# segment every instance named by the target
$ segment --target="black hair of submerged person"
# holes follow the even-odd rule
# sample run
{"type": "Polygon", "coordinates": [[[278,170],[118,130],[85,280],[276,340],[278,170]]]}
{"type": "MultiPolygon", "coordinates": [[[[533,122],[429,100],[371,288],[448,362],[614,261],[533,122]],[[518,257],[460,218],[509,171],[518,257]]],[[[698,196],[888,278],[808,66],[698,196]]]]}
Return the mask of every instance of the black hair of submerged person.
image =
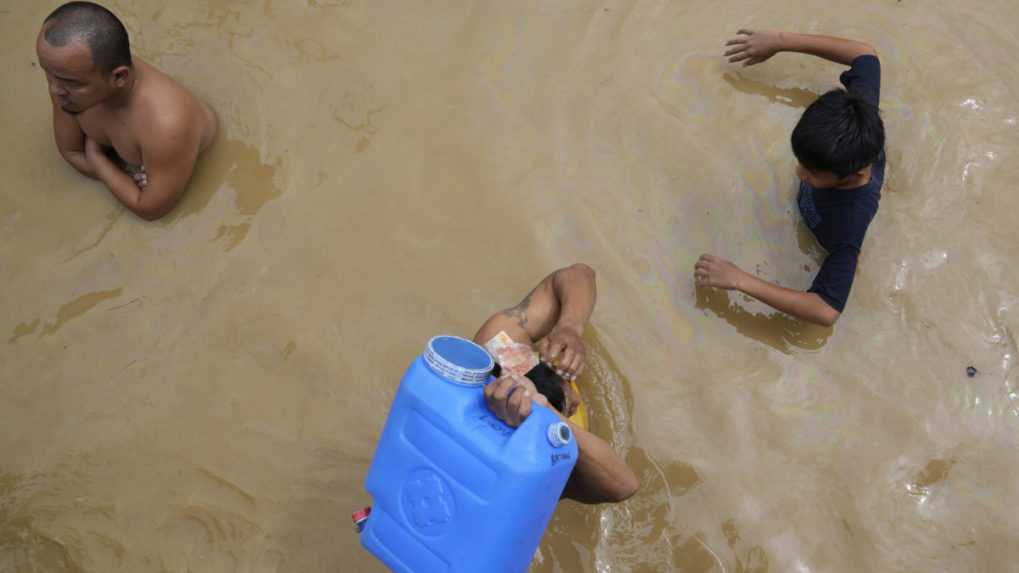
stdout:
{"type": "Polygon", "coordinates": [[[541,362],[525,374],[534,384],[538,392],[545,396],[551,406],[562,414],[565,404],[565,394],[563,388],[563,379],[549,366],[546,363],[541,362]]]}
{"type": "Polygon", "coordinates": [[[56,9],[45,19],[44,23],[53,22],[44,33],[45,41],[54,47],[62,47],[76,39],[80,39],[88,45],[94,63],[103,74],[109,74],[119,66],[132,66],[132,61],[128,33],[122,22],[109,10],[95,3],[82,1],[67,2],[56,9]]]}
{"type": "Polygon", "coordinates": [[[791,141],[794,153],[800,163],[809,170],[817,172],[831,172],[841,178],[848,176],[874,163],[884,148],[885,138],[884,126],[877,106],[858,95],[842,89],[835,89],[822,95],[806,109],[792,132],[791,141]]]}
{"type": "MultiPolygon", "coordinates": [[[[525,374],[534,384],[537,391],[543,395],[548,400],[549,404],[559,412],[562,413],[565,405],[565,394],[563,388],[563,379],[550,367],[544,363],[540,363],[525,374]]],[[[502,369],[500,365],[496,363],[492,371],[492,375],[496,377],[500,377],[502,369]]]]}

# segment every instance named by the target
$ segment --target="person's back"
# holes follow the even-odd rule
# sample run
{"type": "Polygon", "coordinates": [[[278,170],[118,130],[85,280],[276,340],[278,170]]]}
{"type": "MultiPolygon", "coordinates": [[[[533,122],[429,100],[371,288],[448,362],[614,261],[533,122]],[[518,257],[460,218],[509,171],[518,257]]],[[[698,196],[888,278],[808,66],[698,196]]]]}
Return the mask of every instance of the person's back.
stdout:
{"type": "Polygon", "coordinates": [[[791,140],[793,150],[799,162],[797,173],[801,181],[797,201],[803,220],[829,254],[807,292],[785,288],[746,273],[727,260],[711,255],[702,255],[695,267],[695,276],[699,285],[739,290],[783,311],[807,321],[830,326],[837,320],[846,305],[866,231],[878,208],[885,170],[884,129],[878,108],[881,76],[880,63],[873,48],[863,43],[833,37],[740,30],[740,37],[728,42],[730,61],[753,65],[764,61],[782,50],[807,53],[852,67],[839,77],[846,89],[835,89],[821,96],[807,108],[794,129],[791,140]]]}
{"type": "Polygon", "coordinates": [[[140,217],[151,220],[165,215],[176,205],[189,182],[199,155],[213,143],[219,124],[213,111],[172,78],[131,55],[128,34],[122,23],[109,10],[89,2],[70,2],[58,8],[45,20],[37,40],[37,52],[49,84],[53,110],[55,138],[61,155],[81,173],[102,181],[118,200],[140,217]]]}

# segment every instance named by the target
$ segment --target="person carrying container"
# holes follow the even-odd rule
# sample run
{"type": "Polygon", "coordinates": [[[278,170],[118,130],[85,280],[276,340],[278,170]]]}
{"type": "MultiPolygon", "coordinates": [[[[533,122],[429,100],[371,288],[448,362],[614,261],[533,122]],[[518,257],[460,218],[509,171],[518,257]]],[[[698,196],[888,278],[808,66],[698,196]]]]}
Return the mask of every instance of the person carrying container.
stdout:
{"type": "Polygon", "coordinates": [[[576,264],[555,271],[546,277],[517,305],[494,314],[484,322],[472,340],[485,347],[496,361],[498,379],[484,387],[485,404],[493,414],[509,426],[518,427],[530,414],[534,403],[550,408],[570,426],[578,446],[579,457],[561,497],[591,504],[623,501],[634,495],[639,486],[638,479],[619,454],[605,441],[586,429],[586,417],[574,380],[584,371],[586,354],[582,334],[596,302],[596,279],[594,270],[585,264],[576,264]]]}

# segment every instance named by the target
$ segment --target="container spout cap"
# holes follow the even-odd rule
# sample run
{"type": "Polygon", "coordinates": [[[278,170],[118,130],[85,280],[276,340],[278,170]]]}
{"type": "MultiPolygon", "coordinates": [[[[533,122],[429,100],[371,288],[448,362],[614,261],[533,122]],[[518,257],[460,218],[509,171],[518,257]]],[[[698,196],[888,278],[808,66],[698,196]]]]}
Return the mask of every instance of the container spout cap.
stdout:
{"type": "Polygon", "coordinates": [[[458,384],[472,386],[483,385],[488,379],[494,366],[494,362],[491,356],[485,349],[471,341],[455,336],[442,335],[433,337],[427,344],[423,357],[425,362],[434,373],[445,379],[458,384]]]}
{"type": "Polygon", "coordinates": [[[567,445],[570,441],[572,437],[572,431],[566,423],[562,422],[557,422],[550,425],[548,428],[547,436],[550,443],[553,447],[561,447],[567,445]]]}

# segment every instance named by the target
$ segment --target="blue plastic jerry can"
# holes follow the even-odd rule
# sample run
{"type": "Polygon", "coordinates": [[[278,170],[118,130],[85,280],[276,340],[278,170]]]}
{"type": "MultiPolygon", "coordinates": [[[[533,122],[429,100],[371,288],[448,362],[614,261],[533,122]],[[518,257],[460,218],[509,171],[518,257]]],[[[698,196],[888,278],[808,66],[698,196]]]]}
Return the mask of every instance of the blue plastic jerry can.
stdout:
{"type": "Polygon", "coordinates": [[[402,379],[374,455],[366,480],[366,488],[375,500],[361,534],[362,545],[394,571],[401,573],[525,573],[577,460],[577,446],[569,426],[549,409],[536,405],[521,426],[511,429],[489,411],[483,399],[483,385],[491,381],[492,358],[482,347],[459,337],[437,336],[430,341],[424,354],[412,363],[402,379]]]}

